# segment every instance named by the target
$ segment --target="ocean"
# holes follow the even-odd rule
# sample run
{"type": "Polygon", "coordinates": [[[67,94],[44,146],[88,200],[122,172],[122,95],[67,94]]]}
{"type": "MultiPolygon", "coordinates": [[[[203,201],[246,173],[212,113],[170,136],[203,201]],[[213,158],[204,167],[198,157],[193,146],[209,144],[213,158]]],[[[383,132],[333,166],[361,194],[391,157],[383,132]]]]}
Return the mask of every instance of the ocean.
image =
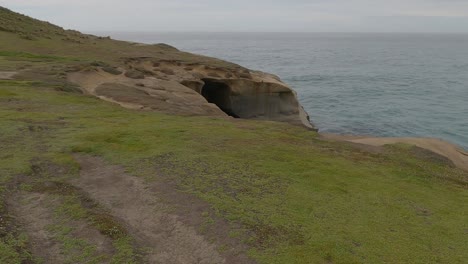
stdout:
{"type": "Polygon", "coordinates": [[[112,38],[151,44],[156,43],[166,43],[185,51],[219,58],[239,64],[248,68],[276,74],[286,83],[297,91],[299,99],[315,125],[322,132],[342,134],[403,137],[435,137],[457,144],[468,150],[468,35],[446,34],[397,34],[357,33],[176,33],[100,32],[101,35],[110,35],[112,38]]]}

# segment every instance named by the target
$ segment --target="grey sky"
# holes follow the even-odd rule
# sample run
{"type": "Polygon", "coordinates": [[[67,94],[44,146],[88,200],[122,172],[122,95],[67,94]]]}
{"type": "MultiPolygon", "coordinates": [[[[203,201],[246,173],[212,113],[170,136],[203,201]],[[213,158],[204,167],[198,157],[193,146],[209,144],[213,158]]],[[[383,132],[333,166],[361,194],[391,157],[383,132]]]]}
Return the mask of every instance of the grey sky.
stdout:
{"type": "Polygon", "coordinates": [[[236,0],[232,1],[212,0],[0,0],[0,5],[21,13],[54,23],[64,27],[86,31],[256,31],[337,32],[468,32],[468,0],[282,0],[236,0]]]}

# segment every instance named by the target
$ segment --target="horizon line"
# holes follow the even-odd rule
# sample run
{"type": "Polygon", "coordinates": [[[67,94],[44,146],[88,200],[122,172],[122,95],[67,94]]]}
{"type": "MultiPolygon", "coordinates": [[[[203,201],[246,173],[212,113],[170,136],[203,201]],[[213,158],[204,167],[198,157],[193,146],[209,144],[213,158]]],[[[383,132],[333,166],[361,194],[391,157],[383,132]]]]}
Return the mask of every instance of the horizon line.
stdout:
{"type": "Polygon", "coordinates": [[[147,30],[78,30],[82,32],[95,33],[235,33],[252,34],[265,33],[298,34],[461,34],[467,34],[468,36],[468,31],[464,32],[450,32],[430,31],[426,32],[422,31],[385,31],[381,32],[375,31],[194,31],[181,31],[173,30],[175,31],[147,30]]]}

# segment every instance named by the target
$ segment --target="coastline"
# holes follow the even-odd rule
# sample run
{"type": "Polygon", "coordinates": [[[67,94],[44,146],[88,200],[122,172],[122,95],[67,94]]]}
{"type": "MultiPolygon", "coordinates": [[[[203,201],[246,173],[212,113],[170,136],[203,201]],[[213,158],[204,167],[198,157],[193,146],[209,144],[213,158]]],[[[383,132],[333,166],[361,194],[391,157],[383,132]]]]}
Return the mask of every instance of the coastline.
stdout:
{"type": "Polygon", "coordinates": [[[456,51],[465,49],[462,41],[450,38],[430,37],[420,35],[410,36],[394,34],[369,34],[364,38],[358,34],[336,34],[332,36],[312,34],[290,36],[279,33],[275,34],[252,36],[241,34],[209,34],[173,33],[161,34],[157,32],[137,33],[106,32],[105,34],[124,40],[152,43],[165,42],[185,51],[220,58],[237,63],[246,67],[276,74],[299,93],[301,103],[310,114],[320,115],[320,120],[314,120],[319,127],[327,126],[327,132],[390,137],[429,137],[440,138],[456,144],[468,151],[468,130],[464,125],[466,118],[463,99],[464,83],[468,83],[462,63],[458,63],[458,59],[465,61],[456,51]],[[373,123],[372,129],[364,129],[367,122],[373,123]],[[455,48],[449,50],[441,49],[445,44],[455,48]],[[420,47],[419,52],[415,54],[410,47],[420,47]],[[348,57],[350,50],[356,54],[355,58],[348,57]],[[420,63],[421,67],[414,67],[412,62],[420,63]],[[441,56],[423,56],[436,53],[441,56]],[[428,69],[422,65],[432,65],[428,69]],[[371,114],[367,109],[373,109],[371,114]]]}
{"type": "MultiPolygon", "coordinates": [[[[380,130],[356,130],[356,134],[371,134],[375,136],[353,136],[319,133],[298,99],[296,92],[276,75],[253,70],[227,61],[184,52],[166,44],[144,45],[84,34],[30,18],[0,7],[0,37],[4,51],[0,51],[0,134],[1,146],[0,173],[0,215],[0,232],[0,263],[18,263],[40,261],[47,263],[105,262],[122,263],[223,263],[227,264],[314,263],[433,263],[459,263],[468,258],[465,233],[468,197],[468,171],[453,164],[468,164],[468,152],[442,140],[419,138],[378,138],[380,130]],[[383,146],[397,141],[415,145],[400,144],[383,146]]],[[[372,124],[373,107],[363,107],[360,128],[372,124]]],[[[328,103],[322,95],[316,93],[315,98],[325,101],[309,111],[323,117],[328,103]]],[[[353,118],[352,113],[333,120],[331,124],[340,126],[353,118]]],[[[344,97],[332,97],[348,110],[346,92],[344,97]]],[[[452,140],[434,133],[412,133],[452,140]]],[[[461,140],[453,140],[463,146],[468,133],[462,132],[461,140]]],[[[403,124],[404,120],[395,115],[394,123],[403,124]]],[[[383,131],[390,132],[392,126],[384,126],[383,131]]]]}
{"type": "Polygon", "coordinates": [[[455,166],[463,170],[468,171],[468,153],[459,146],[440,139],[432,138],[402,137],[379,137],[367,136],[345,135],[323,133],[319,133],[321,139],[347,142],[377,147],[381,147],[385,145],[401,143],[412,145],[425,149],[449,159],[455,166]]]}

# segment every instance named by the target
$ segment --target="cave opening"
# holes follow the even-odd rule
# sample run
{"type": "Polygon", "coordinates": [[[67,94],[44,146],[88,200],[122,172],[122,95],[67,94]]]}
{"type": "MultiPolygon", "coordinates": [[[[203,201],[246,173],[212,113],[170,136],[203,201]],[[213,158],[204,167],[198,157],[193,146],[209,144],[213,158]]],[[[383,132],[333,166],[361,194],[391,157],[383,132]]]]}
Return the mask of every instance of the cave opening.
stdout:
{"type": "Polygon", "coordinates": [[[218,81],[207,79],[203,79],[204,83],[205,83],[201,90],[201,94],[208,102],[216,105],[224,112],[230,116],[236,118],[240,117],[234,113],[232,109],[231,94],[231,88],[226,84],[218,81]]]}

